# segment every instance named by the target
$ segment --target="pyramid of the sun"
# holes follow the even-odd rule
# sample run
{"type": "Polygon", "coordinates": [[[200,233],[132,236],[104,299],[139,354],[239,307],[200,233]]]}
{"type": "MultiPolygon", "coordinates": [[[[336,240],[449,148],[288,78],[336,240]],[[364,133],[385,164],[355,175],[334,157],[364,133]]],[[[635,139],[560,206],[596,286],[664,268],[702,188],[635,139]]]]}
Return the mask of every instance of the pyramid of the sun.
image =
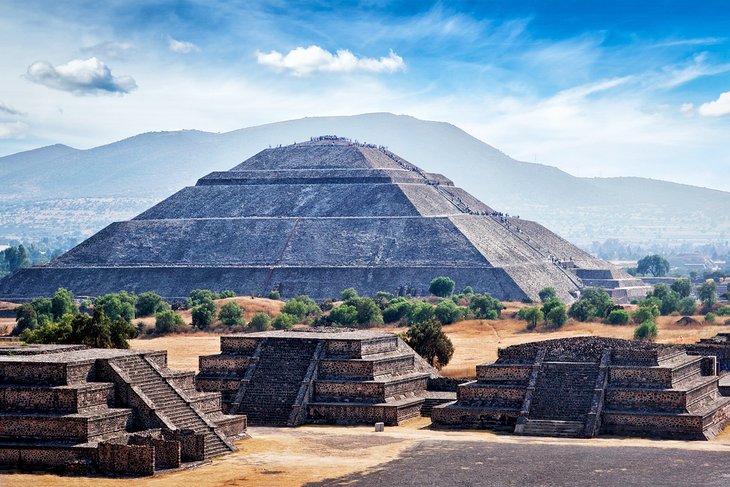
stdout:
{"type": "Polygon", "coordinates": [[[459,289],[468,286],[504,300],[536,299],[538,290],[552,285],[565,300],[585,286],[607,287],[619,301],[643,295],[647,289],[644,284],[603,261],[594,258],[535,222],[503,216],[458,187],[442,175],[427,173],[385,149],[332,137],[319,137],[308,142],[264,150],[229,171],[211,173],[129,221],[113,223],[45,267],[23,270],[0,282],[0,298],[25,298],[49,294],[63,286],[84,297],[110,292],[154,290],[169,298],[187,296],[192,289],[233,290],[242,294],[262,294],[278,288],[284,296],[304,294],[319,298],[336,296],[343,288],[354,287],[364,295],[379,291],[425,293],[433,277],[451,276],[459,289]]]}

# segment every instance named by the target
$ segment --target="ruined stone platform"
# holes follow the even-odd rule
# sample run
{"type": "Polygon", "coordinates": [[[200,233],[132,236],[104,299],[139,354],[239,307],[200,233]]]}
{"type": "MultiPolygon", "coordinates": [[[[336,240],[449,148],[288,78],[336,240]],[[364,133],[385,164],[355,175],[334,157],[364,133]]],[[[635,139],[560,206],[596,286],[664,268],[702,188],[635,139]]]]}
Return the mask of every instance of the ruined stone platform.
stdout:
{"type": "Polygon", "coordinates": [[[688,355],[683,348],[634,341],[592,337],[580,337],[536,342],[500,349],[497,362],[477,366],[477,380],[461,385],[458,390],[456,403],[433,407],[432,418],[435,424],[454,427],[475,427],[507,431],[526,435],[584,437],[594,437],[602,434],[699,440],[709,439],[719,432],[730,417],[730,397],[724,397],[719,391],[715,357],[688,355]]]}
{"type": "Polygon", "coordinates": [[[156,470],[177,468],[236,450],[231,439],[245,435],[246,417],[222,415],[220,394],[196,392],[192,373],[172,371],[166,367],[166,351],[149,351],[88,348],[76,345],[0,346],[0,467],[28,469],[51,469],[74,473],[102,472],[107,474],[152,475],[156,470]]]}
{"type": "Polygon", "coordinates": [[[221,354],[200,357],[200,372],[195,379],[198,390],[221,392],[224,406],[229,414],[245,414],[251,425],[294,425],[308,423],[344,424],[384,422],[389,425],[396,425],[408,419],[419,416],[426,400],[428,379],[438,373],[394,334],[351,330],[327,327],[305,331],[274,331],[221,337],[221,354]]]}
{"type": "Polygon", "coordinates": [[[228,171],[210,173],[131,220],[113,223],[46,266],[24,269],[0,281],[0,299],[20,301],[52,294],[61,286],[80,296],[96,296],[121,290],[138,293],[153,290],[170,299],[187,297],[193,289],[232,290],[241,295],[264,295],[276,288],[285,298],[305,294],[318,299],[335,297],[344,288],[355,287],[364,296],[386,291],[398,294],[426,294],[432,279],[445,275],[454,279],[459,290],[469,285],[478,293],[486,292],[501,300],[537,299],[540,289],[551,286],[565,302],[572,302],[583,287],[604,286],[618,303],[642,298],[650,288],[606,261],[596,259],[539,224],[499,213],[440,175],[429,173],[384,148],[328,136],[288,146],[266,149],[228,171]]]}

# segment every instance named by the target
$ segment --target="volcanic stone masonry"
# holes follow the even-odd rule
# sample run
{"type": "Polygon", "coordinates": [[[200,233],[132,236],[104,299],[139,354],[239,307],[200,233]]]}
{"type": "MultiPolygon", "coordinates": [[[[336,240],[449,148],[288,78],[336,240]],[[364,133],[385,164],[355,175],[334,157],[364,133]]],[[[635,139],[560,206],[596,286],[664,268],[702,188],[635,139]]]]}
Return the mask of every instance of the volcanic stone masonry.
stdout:
{"type": "Polygon", "coordinates": [[[710,439],[720,431],[730,417],[730,398],[720,394],[715,357],[688,355],[684,348],[633,341],[593,337],[582,337],[536,342],[500,349],[497,362],[477,366],[477,380],[461,385],[458,389],[456,402],[437,406],[432,409],[432,419],[435,424],[454,427],[473,427],[511,431],[518,434],[544,436],[590,437],[604,434],[697,440],[710,439]]]}
{"type": "Polygon", "coordinates": [[[501,300],[538,299],[537,292],[548,285],[554,287],[563,300],[570,301],[586,286],[604,287],[619,303],[643,297],[650,288],[610,263],[594,258],[535,222],[507,216],[492,209],[441,175],[428,173],[381,147],[325,136],[308,142],[264,150],[229,171],[211,173],[129,221],[113,223],[46,266],[22,270],[0,281],[0,299],[8,301],[52,295],[58,287],[66,287],[78,296],[95,296],[121,290],[136,292],[153,290],[170,299],[186,297],[195,288],[230,289],[240,294],[265,294],[277,288],[285,298],[304,293],[318,299],[336,296],[343,289],[355,286],[362,295],[373,295],[378,291],[425,294],[433,277],[452,276],[459,288],[471,285],[476,292],[487,292],[501,300]]]}
{"type": "Polygon", "coordinates": [[[221,413],[221,396],[216,393],[199,393],[194,388],[194,372],[173,372],[166,367],[167,352],[95,349],[72,345],[31,345],[14,347],[0,347],[0,468],[49,469],[77,473],[99,472],[116,475],[152,475],[156,470],[177,468],[202,462],[211,457],[234,451],[233,438],[246,436],[246,416],[229,416],[221,413]]]}
{"type": "Polygon", "coordinates": [[[408,419],[427,413],[433,405],[448,401],[448,394],[427,391],[429,379],[438,378],[438,373],[399,338],[393,334],[332,328],[323,328],[310,331],[274,331],[221,337],[221,354],[200,357],[200,372],[195,379],[197,389],[222,393],[224,410],[231,414],[245,414],[251,425],[296,425],[306,423],[342,424],[383,422],[388,425],[396,425],[408,419]]]}

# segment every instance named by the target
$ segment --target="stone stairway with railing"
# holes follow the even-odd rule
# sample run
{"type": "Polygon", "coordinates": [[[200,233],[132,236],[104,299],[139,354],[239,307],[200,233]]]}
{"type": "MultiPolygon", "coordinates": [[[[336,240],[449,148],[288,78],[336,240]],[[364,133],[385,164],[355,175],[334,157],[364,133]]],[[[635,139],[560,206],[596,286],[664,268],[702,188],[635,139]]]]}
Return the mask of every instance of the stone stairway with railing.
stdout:
{"type": "Polygon", "coordinates": [[[264,344],[257,362],[256,368],[250,381],[245,388],[245,392],[236,412],[246,414],[249,424],[260,425],[287,425],[290,416],[302,383],[312,360],[317,344],[314,340],[306,340],[288,341],[284,347],[283,341],[275,338],[268,338],[264,344]]]}
{"type": "Polygon", "coordinates": [[[198,433],[204,434],[205,442],[205,457],[211,457],[234,451],[235,447],[222,437],[215,429],[213,425],[209,424],[182,394],[180,390],[172,386],[169,382],[151,362],[142,356],[134,355],[115,360],[114,363],[124,371],[133,386],[137,386],[146,397],[152,402],[158,413],[164,416],[174,428],[181,430],[191,429],[198,433]]]}

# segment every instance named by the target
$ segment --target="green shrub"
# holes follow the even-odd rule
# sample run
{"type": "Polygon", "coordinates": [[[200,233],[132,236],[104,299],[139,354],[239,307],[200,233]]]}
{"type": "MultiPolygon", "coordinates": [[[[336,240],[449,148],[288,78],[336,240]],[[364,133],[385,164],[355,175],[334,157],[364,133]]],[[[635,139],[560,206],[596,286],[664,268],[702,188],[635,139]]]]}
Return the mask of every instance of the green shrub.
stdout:
{"type": "Polygon", "coordinates": [[[230,290],[224,290],[217,294],[217,299],[221,299],[230,298],[236,297],[237,295],[234,291],[230,290]]]}
{"type": "Polygon", "coordinates": [[[435,318],[434,306],[428,302],[422,301],[418,301],[412,303],[409,307],[406,317],[406,321],[408,325],[412,325],[414,323],[428,321],[435,318]]]}
{"type": "Polygon", "coordinates": [[[222,305],[219,314],[219,320],[224,324],[228,326],[240,326],[245,325],[244,314],[244,310],[233,300],[222,305]]]}
{"type": "Polygon", "coordinates": [[[178,314],[171,310],[163,310],[156,313],[155,318],[155,332],[161,334],[172,332],[176,331],[180,326],[184,325],[184,319],[178,314]]]}
{"type": "Polygon", "coordinates": [[[568,312],[569,316],[577,320],[582,322],[586,322],[595,317],[597,313],[596,309],[588,300],[581,300],[574,302],[570,307],[568,312]]]}
{"type": "MultiPolygon", "coordinates": [[[[259,312],[253,315],[248,325],[249,329],[257,331],[265,331],[269,329],[272,324],[270,316],[267,313],[259,312]]],[[[282,329],[291,328],[296,321],[296,318],[282,313],[277,318],[280,318],[278,324],[281,325],[289,319],[293,321],[290,325],[286,326],[277,327],[277,329],[282,329]]],[[[276,317],[273,324],[276,327],[276,317]]]]}
{"type": "Polygon", "coordinates": [[[462,290],[461,294],[466,296],[473,295],[474,293],[473,289],[471,286],[467,286],[462,290]]]}
{"type": "Polygon", "coordinates": [[[653,321],[646,321],[641,324],[635,328],[634,333],[634,338],[640,340],[653,340],[657,337],[658,333],[656,325],[653,321]]]}
{"type": "Polygon", "coordinates": [[[705,315],[704,320],[707,323],[713,324],[716,320],[716,314],[712,312],[709,312],[705,315]]]}
{"type": "Polygon", "coordinates": [[[329,318],[332,323],[336,325],[347,327],[354,325],[357,321],[357,309],[353,306],[347,304],[343,304],[330,311],[329,318]]]}
{"type": "MultiPolygon", "coordinates": [[[[394,299],[383,311],[382,316],[385,323],[393,323],[398,321],[405,317],[408,313],[410,309],[410,303],[406,301],[401,301],[397,302],[394,299]]],[[[401,298],[395,298],[398,299],[403,299],[401,298]]]]}
{"type": "Polygon", "coordinates": [[[726,305],[718,308],[715,312],[717,315],[722,316],[726,316],[730,315],[730,305],[726,305]]]}
{"type": "Polygon", "coordinates": [[[470,301],[469,308],[477,319],[498,319],[500,313],[504,306],[499,301],[487,294],[477,294],[472,296],[470,301]]]}
{"type": "Polygon", "coordinates": [[[59,320],[63,316],[67,314],[76,314],[78,311],[74,301],[74,296],[70,291],[64,288],[59,288],[54,295],[51,301],[51,313],[54,320],[59,320]]]}
{"type": "Polygon", "coordinates": [[[279,300],[281,299],[281,295],[279,291],[277,290],[271,290],[268,295],[268,299],[275,300],[279,300]]]}
{"type": "Polygon", "coordinates": [[[286,313],[281,313],[272,320],[272,326],[276,329],[282,330],[290,329],[297,323],[297,319],[293,316],[286,313]]]}
{"type": "Polygon", "coordinates": [[[548,323],[555,327],[562,327],[566,322],[568,318],[565,305],[561,302],[559,305],[551,307],[549,312],[545,316],[548,323]]]}
{"type": "Polygon", "coordinates": [[[196,289],[191,292],[189,301],[190,301],[189,305],[192,307],[198,306],[207,302],[212,301],[218,298],[217,294],[213,293],[211,290],[203,289],[196,289]]]}
{"type": "Polygon", "coordinates": [[[340,300],[345,301],[356,298],[359,296],[357,292],[354,288],[348,288],[340,292],[340,300]]]}
{"type": "Polygon", "coordinates": [[[296,317],[298,322],[303,320],[307,315],[307,309],[306,305],[302,302],[298,301],[289,301],[281,309],[282,313],[289,314],[296,317]]]}
{"type": "Polygon", "coordinates": [[[629,312],[623,309],[619,310],[617,309],[610,312],[607,319],[609,324],[620,325],[624,325],[629,323],[630,317],[629,312]]]}
{"type": "Polygon", "coordinates": [[[101,309],[106,317],[113,322],[121,318],[130,324],[135,315],[135,305],[137,297],[124,291],[116,293],[107,294],[95,299],[94,304],[94,310],[101,309]]]}
{"type": "Polygon", "coordinates": [[[216,316],[216,307],[212,300],[211,301],[207,301],[194,307],[192,311],[192,325],[200,329],[208,328],[215,320],[216,316]]]}
{"type": "Polygon", "coordinates": [[[684,315],[694,315],[696,307],[696,302],[694,298],[690,297],[685,297],[680,299],[678,303],[677,308],[680,313],[684,315]]]}
{"type": "Polygon", "coordinates": [[[653,322],[658,315],[659,317],[659,310],[655,307],[644,306],[640,306],[633,314],[633,321],[636,323],[644,323],[648,321],[653,322]]]}
{"type": "Polygon", "coordinates": [[[357,324],[375,326],[383,324],[383,317],[380,309],[373,299],[364,297],[358,297],[360,298],[349,299],[345,304],[352,306],[357,310],[356,320],[357,324]]]}
{"type": "Polygon", "coordinates": [[[150,316],[164,309],[166,304],[160,295],[152,291],[150,291],[139,294],[135,305],[136,315],[138,317],[150,316]]]}
{"type": "Polygon", "coordinates": [[[671,289],[678,294],[680,298],[684,298],[690,296],[692,288],[691,281],[688,279],[678,279],[671,284],[671,289]]]}
{"type": "Polygon", "coordinates": [[[539,322],[543,321],[544,315],[540,307],[535,306],[535,307],[522,308],[518,311],[517,316],[518,318],[527,322],[527,329],[531,330],[535,328],[539,322]]]}
{"type": "Polygon", "coordinates": [[[442,276],[436,278],[431,281],[429,289],[430,293],[436,296],[443,297],[448,297],[452,295],[455,287],[455,282],[449,277],[442,276]]]}
{"type": "Polygon", "coordinates": [[[326,298],[319,304],[319,308],[322,312],[326,312],[331,310],[334,306],[334,300],[330,298],[326,298]]]}
{"type": "Polygon", "coordinates": [[[464,315],[465,310],[457,305],[452,301],[444,300],[435,307],[434,314],[437,320],[443,325],[450,324],[462,320],[464,315]]]}

